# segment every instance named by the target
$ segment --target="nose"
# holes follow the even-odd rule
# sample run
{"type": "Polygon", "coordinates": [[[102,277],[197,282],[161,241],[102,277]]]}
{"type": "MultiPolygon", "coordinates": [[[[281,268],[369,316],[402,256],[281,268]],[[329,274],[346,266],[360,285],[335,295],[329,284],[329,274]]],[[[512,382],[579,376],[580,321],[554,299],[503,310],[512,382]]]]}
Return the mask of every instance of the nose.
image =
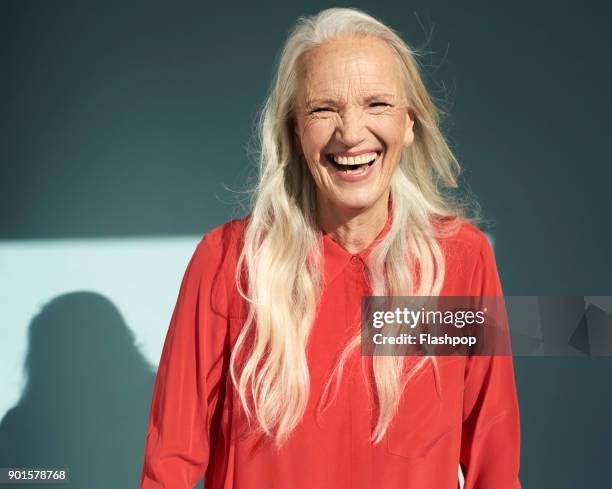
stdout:
{"type": "Polygon", "coordinates": [[[339,119],[340,121],[336,129],[336,138],[346,146],[350,148],[358,145],[364,138],[365,126],[362,112],[355,108],[348,108],[343,115],[339,119]]]}

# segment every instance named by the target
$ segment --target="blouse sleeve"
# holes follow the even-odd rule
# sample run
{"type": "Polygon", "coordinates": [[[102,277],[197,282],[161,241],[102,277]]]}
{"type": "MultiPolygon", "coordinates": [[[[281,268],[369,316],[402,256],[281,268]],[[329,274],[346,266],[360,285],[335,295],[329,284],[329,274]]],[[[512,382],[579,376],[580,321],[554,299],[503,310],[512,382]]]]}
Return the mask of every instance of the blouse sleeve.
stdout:
{"type": "MultiPolygon", "coordinates": [[[[520,451],[520,431],[519,412],[515,384],[512,356],[472,356],[467,358],[464,392],[462,434],[460,454],[460,461],[464,477],[464,489],[522,489],[519,477],[520,451]]],[[[475,296],[503,296],[503,293],[493,252],[488,240],[484,236],[479,259],[474,272],[471,290],[475,296]]]]}
{"type": "Polygon", "coordinates": [[[211,423],[216,406],[223,403],[223,359],[227,328],[227,320],[224,314],[227,297],[220,267],[222,246],[219,238],[209,234],[200,241],[188,264],[182,280],[177,300],[167,332],[156,376],[150,409],[140,487],[142,489],[191,489],[204,474],[208,465],[211,435],[215,428],[211,423]]]}

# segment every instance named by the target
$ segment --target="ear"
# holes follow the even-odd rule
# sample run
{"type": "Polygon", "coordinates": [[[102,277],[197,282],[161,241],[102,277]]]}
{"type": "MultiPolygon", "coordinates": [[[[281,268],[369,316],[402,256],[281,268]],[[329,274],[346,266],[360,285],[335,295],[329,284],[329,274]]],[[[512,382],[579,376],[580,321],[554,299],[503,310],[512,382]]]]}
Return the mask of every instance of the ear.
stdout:
{"type": "Polygon", "coordinates": [[[404,137],[404,142],[403,140],[404,147],[409,147],[413,143],[414,139],[414,129],[415,115],[413,110],[409,107],[407,107],[405,116],[406,118],[406,127],[404,137]]]}

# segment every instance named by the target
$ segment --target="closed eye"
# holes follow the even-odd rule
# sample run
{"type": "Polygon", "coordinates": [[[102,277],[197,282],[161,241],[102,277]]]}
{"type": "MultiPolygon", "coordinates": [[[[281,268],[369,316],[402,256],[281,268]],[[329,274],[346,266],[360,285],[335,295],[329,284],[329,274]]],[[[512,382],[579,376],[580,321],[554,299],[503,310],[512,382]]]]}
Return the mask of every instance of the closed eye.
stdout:
{"type": "Polygon", "coordinates": [[[333,109],[329,107],[321,107],[313,109],[310,113],[324,112],[327,111],[333,111],[333,109]]]}
{"type": "Polygon", "coordinates": [[[383,102],[372,102],[374,103],[370,103],[370,107],[379,107],[390,106],[390,104],[383,102]]]}

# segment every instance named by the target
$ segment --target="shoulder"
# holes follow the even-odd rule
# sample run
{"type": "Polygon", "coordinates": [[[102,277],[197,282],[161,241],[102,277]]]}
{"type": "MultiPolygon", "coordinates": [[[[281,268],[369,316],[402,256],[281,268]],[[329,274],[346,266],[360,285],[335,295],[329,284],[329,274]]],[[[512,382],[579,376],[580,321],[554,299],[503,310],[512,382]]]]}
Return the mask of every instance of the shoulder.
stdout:
{"type": "Polygon", "coordinates": [[[195,258],[209,261],[215,258],[222,261],[233,260],[240,247],[244,229],[249,215],[243,217],[233,219],[212,228],[204,233],[197,245],[194,255],[195,258]]]}
{"type": "Polygon", "coordinates": [[[461,220],[453,233],[446,236],[439,238],[440,245],[448,254],[455,255],[459,255],[462,259],[467,259],[471,257],[475,259],[485,254],[491,249],[491,245],[489,239],[485,233],[472,223],[466,220],[461,220]]]}
{"type": "Polygon", "coordinates": [[[493,249],[487,235],[471,222],[462,220],[455,231],[448,236],[439,238],[439,242],[443,251],[445,259],[445,289],[450,293],[456,295],[462,295],[473,289],[477,278],[484,273],[497,273],[497,269],[493,249]]]}
{"type": "Polygon", "coordinates": [[[194,278],[216,277],[216,280],[222,279],[229,281],[234,273],[241,246],[242,233],[247,217],[231,220],[216,226],[205,232],[201,237],[192,253],[188,269],[194,278]]]}
{"type": "Polygon", "coordinates": [[[240,238],[243,230],[249,217],[249,215],[240,218],[236,218],[216,226],[205,232],[200,241],[199,245],[209,246],[214,244],[219,245],[219,244],[227,246],[240,238]]]}

